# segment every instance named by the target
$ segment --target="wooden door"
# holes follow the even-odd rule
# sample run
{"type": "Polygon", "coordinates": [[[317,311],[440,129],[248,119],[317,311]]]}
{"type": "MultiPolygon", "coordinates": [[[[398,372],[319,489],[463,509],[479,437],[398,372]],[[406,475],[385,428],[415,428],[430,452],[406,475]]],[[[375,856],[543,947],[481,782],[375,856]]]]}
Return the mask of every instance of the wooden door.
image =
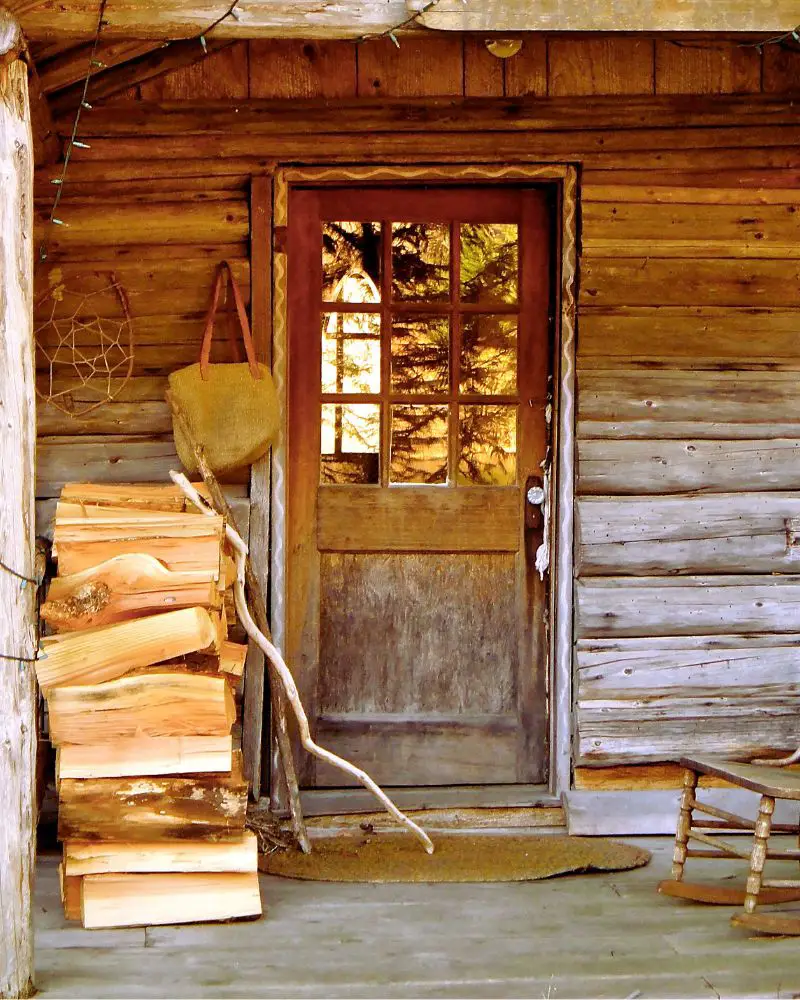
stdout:
{"type": "MultiPolygon", "coordinates": [[[[541,484],[548,447],[549,304],[551,224],[546,190],[488,187],[294,189],[290,197],[288,245],[289,395],[287,526],[287,651],[320,743],[358,763],[386,786],[540,783],[546,778],[546,586],[534,568],[534,555],[542,539],[541,509],[526,502],[527,489],[541,484]]],[[[307,757],[300,768],[304,787],[341,787],[343,774],[307,757]]]]}

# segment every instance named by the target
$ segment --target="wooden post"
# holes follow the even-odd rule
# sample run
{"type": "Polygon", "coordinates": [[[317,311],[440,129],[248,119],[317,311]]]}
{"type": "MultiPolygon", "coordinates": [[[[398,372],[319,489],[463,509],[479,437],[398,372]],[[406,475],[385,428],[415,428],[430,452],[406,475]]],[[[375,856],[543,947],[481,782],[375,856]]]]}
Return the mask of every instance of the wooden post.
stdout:
{"type": "Polygon", "coordinates": [[[6,8],[0,8],[0,467],[2,478],[0,505],[0,617],[0,773],[0,998],[33,996],[33,937],[31,901],[34,865],[36,712],[36,694],[32,659],[36,651],[35,586],[8,571],[30,578],[34,576],[34,473],[35,417],[33,370],[33,224],[33,146],[26,65],[18,56],[23,41],[19,27],[6,8]]]}

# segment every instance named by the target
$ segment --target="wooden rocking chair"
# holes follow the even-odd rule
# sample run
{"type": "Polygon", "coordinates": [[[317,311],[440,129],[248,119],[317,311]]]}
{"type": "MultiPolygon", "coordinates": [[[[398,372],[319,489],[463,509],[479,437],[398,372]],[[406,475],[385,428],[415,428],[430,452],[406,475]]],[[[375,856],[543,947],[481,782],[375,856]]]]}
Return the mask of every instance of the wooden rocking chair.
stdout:
{"type": "Polygon", "coordinates": [[[776,912],[756,912],[757,905],[800,900],[800,879],[768,880],[763,877],[765,862],[771,859],[800,861],[800,850],[769,848],[770,833],[800,833],[800,825],[772,823],[776,800],[783,799],[800,802],[800,771],[788,770],[786,766],[800,761],[800,749],[793,754],[783,759],[742,763],[721,757],[685,757],[680,760],[684,775],[673,857],[672,878],[661,882],[657,891],[672,897],[717,905],[743,905],[744,911],[732,917],[732,923],[759,932],[786,935],[800,935],[800,917],[776,912]],[[733,785],[753,791],[761,796],[757,819],[750,820],[697,799],[697,787],[700,774],[723,779],[733,785]],[[744,888],[716,886],[683,881],[684,869],[689,857],[750,860],[750,869],[744,888]],[[718,831],[753,834],[752,850],[748,851],[719,838],[718,831]],[[696,848],[688,846],[691,840],[703,846],[696,848]],[[697,817],[698,812],[711,819],[697,817]]]}

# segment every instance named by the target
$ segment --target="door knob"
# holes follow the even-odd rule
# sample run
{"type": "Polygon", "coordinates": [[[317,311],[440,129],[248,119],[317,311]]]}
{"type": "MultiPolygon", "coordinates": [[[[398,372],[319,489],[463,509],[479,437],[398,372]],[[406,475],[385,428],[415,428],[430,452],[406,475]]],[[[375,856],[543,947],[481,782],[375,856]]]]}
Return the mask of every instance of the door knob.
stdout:
{"type": "Polygon", "coordinates": [[[528,532],[541,531],[544,523],[544,507],[546,496],[543,477],[534,475],[527,478],[525,486],[525,495],[526,499],[525,510],[525,527],[528,532]]]}

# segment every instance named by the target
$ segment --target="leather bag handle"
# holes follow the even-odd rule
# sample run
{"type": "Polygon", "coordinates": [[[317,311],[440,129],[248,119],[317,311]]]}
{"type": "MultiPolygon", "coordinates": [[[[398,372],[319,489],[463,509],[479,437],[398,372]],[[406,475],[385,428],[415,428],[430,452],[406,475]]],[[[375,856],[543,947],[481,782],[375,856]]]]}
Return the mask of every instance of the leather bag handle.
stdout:
{"type": "MultiPolygon", "coordinates": [[[[207,380],[215,318],[223,285],[226,277],[231,286],[246,356],[252,377],[257,380],[262,379],[262,373],[257,363],[249,323],[238,284],[227,261],[222,261],[217,268],[211,303],[207,314],[200,355],[200,372],[202,380],[207,380]]],[[[231,341],[235,356],[238,361],[238,347],[231,332],[231,341]]]]}

